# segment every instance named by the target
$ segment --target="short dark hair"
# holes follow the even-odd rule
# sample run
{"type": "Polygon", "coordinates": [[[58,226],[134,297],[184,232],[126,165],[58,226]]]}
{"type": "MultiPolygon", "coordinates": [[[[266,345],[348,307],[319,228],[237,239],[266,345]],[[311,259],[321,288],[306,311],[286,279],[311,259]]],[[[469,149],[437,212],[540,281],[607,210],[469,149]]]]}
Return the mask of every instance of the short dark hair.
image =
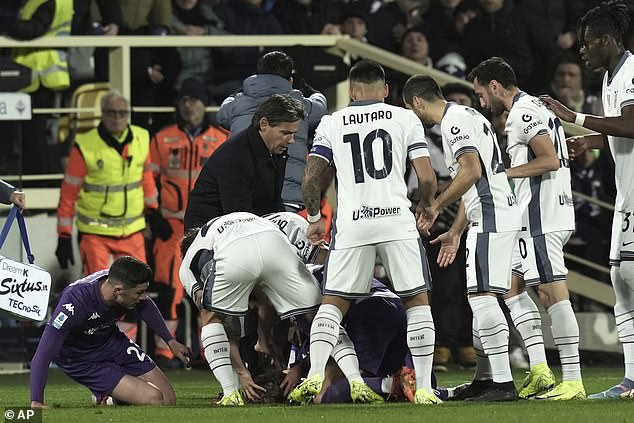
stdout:
{"type": "Polygon", "coordinates": [[[305,110],[302,102],[287,95],[283,94],[275,94],[259,105],[254,114],[252,120],[252,125],[259,129],[259,123],[262,118],[266,118],[271,126],[276,126],[284,122],[294,122],[305,119],[305,110]]]}
{"type": "Polygon", "coordinates": [[[294,62],[292,58],[285,53],[280,51],[274,51],[265,54],[258,60],[257,64],[258,74],[270,74],[278,76],[288,80],[292,75],[294,67],[294,62]]]}
{"type": "Polygon", "coordinates": [[[349,72],[349,81],[352,82],[368,84],[379,82],[385,82],[385,72],[382,66],[374,61],[366,60],[361,60],[354,65],[353,65],[349,72]]]}
{"type": "Polygon", "coordinates": [[[478,103],[474,90],[466,85],[461,83],[446,83],[442,88],[443,97],[447,98],[449,95],[457,93],[462,94],[469,97],[472,102],[472,107],[478,103]]]}
{"type": "Polygon", "coordinates": [[[426,101],[432,101],[440,99],[445,99],[439,85],[432,77],[425,75],[414,75],[408,79],[403,88],[402,92],[403,98],[406,104],[412,104],[414,95],[415,96],[419,97],[426,101]]]}
{"type": "Polygon", "coordinates": [[[181,257],[184,258],[188,250],[201,229],[200,227],[195,227],[187,230],[185,233],[180,245],[181,257]]]}
{"type": "Polygon", "coordinates": [[[473,82],[477,78],[479,83],[483,85],[489,84],[492,80],[496,80],[506,89],[517,86],[517,79],[514,71],[510,65],[503,59],[499,57],[492,57],[483,61],[469,72],[468,79],[473,82]]]}
{"type": "Polygon", "coordinates": [[[623,43],[623,36],[628,29],[630,19],[628,6],[621,0],[612,0],[604,2],[590,10],[582,17],[578,20],[578,31],[579,41],[583,44],[584,31],[589,30],[596,38],[605,35],[609,35],[619,42],[623,43]]]}
{"type": "Polygon", "coordinates": [[[123,256],[116,259],[109,268],[108,279],[114,283],[121,283],[127,288],[133,288],[137,285],[143,284],[151,282],[153,275],[151,268],[144,262],[130,256],[123,256]]]}

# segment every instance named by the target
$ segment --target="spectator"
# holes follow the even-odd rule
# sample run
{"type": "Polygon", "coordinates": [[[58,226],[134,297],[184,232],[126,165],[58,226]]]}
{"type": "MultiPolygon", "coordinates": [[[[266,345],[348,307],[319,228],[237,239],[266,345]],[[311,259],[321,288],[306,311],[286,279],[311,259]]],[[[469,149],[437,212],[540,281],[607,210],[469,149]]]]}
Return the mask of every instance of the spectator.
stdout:
{"type": "MultiPolygon", "coordinates": [[[[432,67],[432,62],[429,53],[429,44],[425,33],[421,27],[413,27],[404,32],[401,42],[401,55],[422,65],[432,67]]],[[[386,102],[393,105],[404,106],[401,93],[405,83],[410,76],[394,70],[390,70],[386,76],[388,81],[389,91],[386,102]]]]}
{"type": "Polygon", "coordinates": [[[481,61],[493,56],[499,56],[508,61],[516,72],[519,84],[528,93],[544,92],[547,86],[548,76],[546,72],[551,64],[550,59],[554,57],[556,46],[546,33],[542,31],[538,17],[526,10],[515,7],[513,2],[509,0],[479,0],[482,14],[472,19],[465,27],[463,38],[464,42],[463,50],[468,70],[474,67],[481,61]]]}
{"type": "MultiPolygon", "coordinates": [[[[172,19],[172,33],[184,35],[225,35],[229,33],[224,30],[224,24],[215,13],[209,4],[196,0],[173,0],[172,7],[173,14],[172,19]]],[[[189,78],[199,78],[206,86],[210,85],[213,76],[214,66],[213,49],[206,47],[177,47],[181,64],[181,69],[176,84],[176,88],[180,88],[182,82],[189,78]]]]}
{"type": "Polygon", "coordinates": [[[431,51],[431,56],[437,61],[446,54],[452,52],[460,53],[462,50],[462,33],[459,29],[457,22],[460,5],[467,0],[439,0],[431,4],[430,8],[423,18],[430,37],[431,51]]]}
{"type": "MultiPolygon", "coordinates": [[[[31,84],[22,90],[31,94],[31,104],[33,108],[55,107],[61,103],[61,92],[71,86],[65,50],[46,48],[16,48],[11,51],[14,61],[31,69],[32,73],[31,84]]],[[[30,40],[40,37],[70,36],[73,10],[73,0],[26,0],[22,5],[15,20],[6,35],[17,40],[30,40]]],[[[22,148],[20,152],[22,161],[22,171],[26,174],[59,172],[61,164],[56,148],[57,142],[57,119],[36,114],[32,120],[22,125],[22,148]],[[28,157],[22,152],[29,151],[28,157]]]]}
{"type": "Polygon", "coordinates": [[[201,227],[213,218],[236,211],[245,211],[260,215],[285,210],[281,196],[287,148],[294,142],[293,136],[299,131],[301,123],[305,116],[304,106],[301,102],[287,95],[274,94],[258,106],[247,130],[232,135],[205,163],[190,195],[185,216],[185,229],[201,227]]]}
{"type": "MultiPolygon", "coordinates": [[[[283,34],[283,30],[275,15],[264,10],[262,6],[263,0],[226,0],[215,7],[215,11],[225,25],[225,30],[233,34],[248,35],[270,35],[283,34]]],[[[216,71],[214,75],[214,86],[212,92],[212,96],[215,102],[220,103],[228,96],[240,88],[242,80],[255,73],[257,68],[257,60],[261,52],[255,46],[246,48],[234,48],[222,50],[216,58],[216,71]]]]}
{"type": "MultiPolygon", "coordinates": [[[[366,33],[363,37],[367,37],[367,42],[372,45],[390,51],[397,51],[399,42],[407,23],[407,18],[401,7],[392,1],[357,0],[353,1],[339,1],[338,4],[343,13],[342,26],[346,15],[355,17],[364,21],[366,33]]],[[[358,20],[353,26],[359,27],[360,22],[358,20]]],[[[352,38],[359,38],[351,34],[352,38]]],[[[346,31],[342,29],[342,32],[346,33],[346,31]]]]}
{"type": "MultiPolygon", "coordinates": [[[[160,293],[156,304],[173,336],[176,331],[178,324],[176,308],[183,298],[183,289],[178,273],[181,261],[180,244],[184,234],[184,226],[183,221],[190,189],[197,177],[204,162],[227,139],[227,134],[211,125],[205,108],[208,103],[208,97],[204,84],[197,79],[191,78],[183,81],[177,97],[177,108],[176,123],[158,132],[152,140],[150,148],[151,166],[154,177],[158,179],[160,211],[149,214],[148,220],[154,241],[153,249],[154,257],[154,282],[150,290],[160,293]]],[[[155,334],[155,358],[161,365],[168,365],[174,357],[167,345],[155,334]]]]}
{"type": "Polygon", "coordinates": [[[122,19],[120,0],[97,0],[101,17],[101,22],[95,22],[91,19],[91,15],[90,11],[92,2],[91,0],[74,0],[74,13],[72,23],[72,35],[86,35],[90,34],[117,35],[122,24],[122,19]],[[92,26],[96,23],[97,27],[92,26]]]}
{"type": "Polygon", "coordinates": [[[308,135],[317,125],[322,117],[327,111],[327,105],[325,96],[303,83],[302,91],[292,88],[293,82],[292,74],[294,65],[293,59],[284,53],[276,51],[265,54],[258,60],[258,74],[244,79],[242,92],[227,98],[222,104],[217,116],[220,124],[235,134],[244,130],[249,127],[253,114],[259,105],[273,94],[286,94],[302,102],[304,107],[306,116],[295,136],[295,142],[288,147],[288,160],[284,174],[284,187],[282,191],[282,200],[295,211],[303,209],[303,202],[301,186],[307,153],[308,135]]]}
{"type": "MultiPolygon", "coordinates": [[[[132,104],[136,106],[152,106],[173,104],[175,93],[173,88],[180,70],[180,63],[177,51],[173,48],[136,48],[131,51],[132,104]]],[[[171,27],[172,13],[170,0],[120,0],[123,17],[123,28],[119,30],[119,35],[153,35],[158,36],[167,35],[171,27]]],[[[143,127],[149,128],[153,133],[169,122],[169,115],[163,114],[141,113],[133,113],[132,122],[143,127]]]]}
{"type": "Polygon", "coordinates": [[[359,9],[355,8],[349,8],[343,12],[341,19],[341,34],[348,35],[352,38],[365,43],[369,43],[367,37],[368,31],[368,19],[366,14],[359,9]]]}
{"type": "Polygon", "coordinates": [[[576,41],[576,36],[577,22],[582,16],[587,8],[585,1],[563,0],[535,1],[531,0],[515,0],[518,8],[524,9],[529,13],[538,17],[535,22],[539,24],[539,31],[545,33],[550,42],[555,43],[560,50],[567,50],[572,48],[576,41]]]}
{"type": "Polygon", "coordinates": [[[581,62],[578,57],[571,54],[563,54],[556,62],[550,87],[550,93],[552,97],[558,100],[567,107],[574,111],[596,115],[603,115],[603,110],[600,99],[594,95],[586,95],[584,89],[583,70],[581,62]]]}
{"type": "Polygon", "coordinates": [[[279,22],[285,34],[316,34],[333,33],[340,20],[338,7],[334,7],[335,0],[321,0],[317,1],[309,0],[277,0],[271,11],[279,22]]]}

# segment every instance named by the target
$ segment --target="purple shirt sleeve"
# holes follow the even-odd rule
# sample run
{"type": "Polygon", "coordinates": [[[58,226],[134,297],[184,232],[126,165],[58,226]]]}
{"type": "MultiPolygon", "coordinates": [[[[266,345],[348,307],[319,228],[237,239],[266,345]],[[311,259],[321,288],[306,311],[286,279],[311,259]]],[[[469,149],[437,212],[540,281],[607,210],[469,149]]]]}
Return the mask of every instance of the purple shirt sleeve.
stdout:
{"type": "Polygon", "coordinates": [[[47,325],[44,330],[33,359],[31,363],[30,379],[31,397],[31,401],[44,402],[44,391],[47,380],[49,364],[57,355],[61,349],[68,332],[55,330],[47,325]]]}
{"type": "Polygon", "coordinates": [[[150,297],[147,300],[143,301],[136,306],[136,309],[139,315],[148,325],[156,335],[163,339],[166,343],[174,338],[171,334],[154,301],[150,297]]]}

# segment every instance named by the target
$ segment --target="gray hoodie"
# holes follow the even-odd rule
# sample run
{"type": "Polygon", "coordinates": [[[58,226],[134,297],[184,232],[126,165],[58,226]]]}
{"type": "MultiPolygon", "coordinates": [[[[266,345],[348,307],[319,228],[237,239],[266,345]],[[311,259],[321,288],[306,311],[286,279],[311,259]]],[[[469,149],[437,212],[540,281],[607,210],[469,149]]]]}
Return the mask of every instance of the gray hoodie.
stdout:
{"type": "Polygon", "coordinates": [[[292,88],[288,80],[276,75],[266,74],[251,75],[243,81],[243,91],[224,100],[217,115],[220,125],[230,130],[232,135],[250,127],[252,117],[257,107],[273,94],[286,94],[303,102],[306,113],[306,117],[295,136],[295,142],[289,146],[282,196],[283,201],[303,208],[303,198],[301,188],[302,179],[307,157],[307,142],[309,129],[315,129],[321,118],[327,112],[327,104],[325,96],[320,93],[316,93],[307,98],[298,90],[292,88]]]}

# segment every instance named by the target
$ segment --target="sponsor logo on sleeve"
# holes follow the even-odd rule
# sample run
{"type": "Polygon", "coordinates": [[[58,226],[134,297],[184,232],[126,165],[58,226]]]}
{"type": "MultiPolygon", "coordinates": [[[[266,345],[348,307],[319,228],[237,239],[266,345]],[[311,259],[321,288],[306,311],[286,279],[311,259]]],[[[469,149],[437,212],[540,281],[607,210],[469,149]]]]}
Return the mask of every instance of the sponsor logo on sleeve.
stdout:
{"type": "MultiPolygon", "coordinates": [[[[531,130],[538,126],[542,125],[542,121],[541,120],[537,120],[529,123],[523,130],[524,134],[528,134],[531,130]]],[[[532,120],[532,117],[529,116],[529,121],[524,121],[527,122],[528,122],[532,120]]],[[[524,120],[524,116],[528,116],[529,115],[524,115],[522,118],[522,120],[524,120]]]]}
{"type": "Polygon", "coordinates": [[[526,122],[530,122],[532,120],[532,116],[525,114],[524,115],[523,114],[521,118],[522,120],[522,121],[526,122]]]}
{"type": "Polygon", "coordinates": [[[452,126],[450,130],[453,135],[457,135],[460,131],[460,128],[456,127],[457,126],[452,126]]]}
{"type": "Polygon", "coordinates": [[[53,328],[60,329],[68,318],[68,317],[64,312],[60,312],[55,318],[52,324],[53,328]]]}

